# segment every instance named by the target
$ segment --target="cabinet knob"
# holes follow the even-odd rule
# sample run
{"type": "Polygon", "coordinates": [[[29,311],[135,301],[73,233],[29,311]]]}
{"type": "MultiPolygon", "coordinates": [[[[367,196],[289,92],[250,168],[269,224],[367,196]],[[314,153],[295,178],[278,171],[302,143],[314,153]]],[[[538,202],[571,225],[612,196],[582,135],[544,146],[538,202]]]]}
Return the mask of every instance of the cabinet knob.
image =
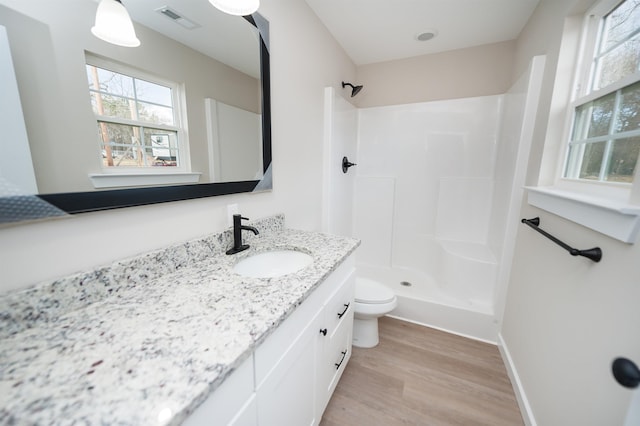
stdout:
{"type": "Polygon", "coordinates": [[[323,328],[325,329],[320,329],[320,333],[324,335],[325,337],[327,334],[327,328],[323,328]]]}

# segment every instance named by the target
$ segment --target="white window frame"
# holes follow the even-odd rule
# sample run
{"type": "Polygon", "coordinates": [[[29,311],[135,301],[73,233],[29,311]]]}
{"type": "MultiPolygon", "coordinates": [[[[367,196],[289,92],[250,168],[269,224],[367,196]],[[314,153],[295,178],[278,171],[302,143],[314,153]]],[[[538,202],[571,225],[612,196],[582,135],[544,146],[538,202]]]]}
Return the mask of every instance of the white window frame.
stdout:
{"type": "MultiPolygon", "coordinates": [[[[599,39],[602,32],[603,19],[620,4],[622,0],[602,0],[595,5],[586,15],[584,22],[582,39],[584,40],[581,54],[577,67],[573,99],[568,108],[564,140],[569,141],[574,126],[575,112],[578,107],[610,94],[617,93],[625,87],[640,81],[640,70],[620,80],[602,88],[592,90],[592,86],[595,85],[597,71],[594,62],[598,47],[599,39]]],[[[623,190],[630,190],[633,184],[602,181],[578,180],[593,184],[606,184],[609,191],[617,187],[623,190]]],[[[565,155],[562,164],[561,179],[570,180],[577,180],[564,177],[569,160],[568,149],[565,149],[565,155]]],[[[633,182],[640,182],[640,167],[636,167],[633,182]]],[[[627,40],[637,35],[636,31],[627,40]]],[[[626,136],[637,136],[635,134],[626,136]]],[[[600,138],[609,139],[604,136],[600,138]]],[[[636,164],[640,166],[640,161],[636,164]]]]}
{"type": "MultiPolygon", "coordinates": [[[[633,183],[625,183],[564,178],[568,156],[568,145],[571,135],[576,107],[613,92],[640,80],[639,71],[608,86],[589,93],[593,60],[597,47],[600,26],[604,17],[619,4],[622,0],[600,0],[584,16],[578,57],[574,61],[575,73],[571,86],[571,95],[567,104],[562,135],[561,161],[558,161],[553,185],[529,187],[528,200],[530,204],[595,230],[616,239],[629,243],[634,243],[640,231],[640,159],[635,169],[633,183]]],[[[560,89],[556,83],[556,90],[560,89]]]]}
{"type": "MultiPolygon", "coordinates": [[[[144,127],[177,132],[179,162],[178,166],[166,167],[106,167],[101,163],[101,173],[90,173],[89,178],[95,188],[114,188],[121,187],[184,184],[198,183],[201,173],[191,172],[188,134],[185,123],[186,112],[184,105],[185,94],[183,85],[157,77],[141,70],[113,61],[86,53],[85,61],[87,65],[94,66],[105,69],[131,77],[167,87],[171,89],[174,116],[174,126],[151,123],[143,123],[144,127]]],[[[140,125],[139,121],[95,114],[96,122],[103,122],[127,125],[140,125]]],[[[96,159],[102,155],[99,142],[96,146],[96,159]]]]}

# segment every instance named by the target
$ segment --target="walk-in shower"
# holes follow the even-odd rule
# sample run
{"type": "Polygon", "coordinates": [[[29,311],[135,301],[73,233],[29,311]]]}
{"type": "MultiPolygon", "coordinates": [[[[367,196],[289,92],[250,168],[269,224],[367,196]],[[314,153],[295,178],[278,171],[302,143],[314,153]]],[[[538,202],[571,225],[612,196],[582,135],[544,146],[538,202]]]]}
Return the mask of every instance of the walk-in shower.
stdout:
{"type": "MultiPolygon", "coordinates": [[[[358,275],[378,281],[392,288],[398,296],[398,306],[391,315],[487,341],[496,341],[509,272],[515,232],[520,222],[517,216],[522,199],[524,176],[544,59],[536,58],[530,71],[524,74],[508,93],[489,96],[357,109],[357,172],[353,186],[353,207],[351,233],[363,242],[356,253],[358,275]]],[[[330,186],[341,185],[337,179],[330,186]]]]}
{"type": "MultiPolygon", "coordinates": [[[[434,304],[445,305],[466,315],[464,321],[478,325],[478,318],[470,321],[466,312],[492,317],[493,284],[497,276],[498,261],[488,242],[493,208],[495,163],[503,101],[503,95],[359,109],[358,171],[355,188],[354,221],[354,235],[363,241],[357,255],[359,275],[377,280],[392,288],[399,297],[399,308],[392,314],[446,328],[437,322],[443,313],[433,318],[434,304]],[[402,282],[412,282],[412,287],[402,286],[402,282]]],[[[472,330],[474,334],[484,334],[483,330],[472,330]]]]}

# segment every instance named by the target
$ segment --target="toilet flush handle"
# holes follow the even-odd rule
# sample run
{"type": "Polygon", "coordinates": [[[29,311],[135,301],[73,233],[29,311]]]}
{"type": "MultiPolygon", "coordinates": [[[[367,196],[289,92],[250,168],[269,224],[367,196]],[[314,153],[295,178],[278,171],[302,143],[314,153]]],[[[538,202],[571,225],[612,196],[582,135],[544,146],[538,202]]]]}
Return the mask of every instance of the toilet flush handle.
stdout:
{"type": "Polygon", "coordinates": [[[337,314],[338,316],[338,318],[342,318],[342,317],[347,311],[350,305],[350,303],[346,303],[348,304],[344,304],[345,307],[343,311],[342,312],[337,314]]]}

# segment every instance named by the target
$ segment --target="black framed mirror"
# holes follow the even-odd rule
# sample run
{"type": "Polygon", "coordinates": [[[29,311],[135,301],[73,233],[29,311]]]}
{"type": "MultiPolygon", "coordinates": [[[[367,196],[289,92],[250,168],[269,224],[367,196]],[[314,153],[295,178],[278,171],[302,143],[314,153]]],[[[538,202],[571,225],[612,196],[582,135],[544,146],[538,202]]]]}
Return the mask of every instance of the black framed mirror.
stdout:
{"type": "MultiPolygon", "coordinates": [[[[260,14],[242,17],[223,16],[219,19],[228,20],[234,26],[245,26],[253,32],[256,44],[255,53],[260,56],[254,61],[257,65],[255,72],[260,77],[255,81],[259,87],[258,100],[260,139],[260,173],[248,179],[238,179],[233,176],[219,181],[214,179],[212,170],[203,170],[205,175],[213,177],[206,183],[182,184],[172,184],[168,186],[157,186],[102,188],[96,190],[46,191],[36,194],[39,199],[47,202],[67,213],[79,213],[191,199],[247,192],[271,190],[272,157],[271,138],[270,81],[269,24],[260,14]],[[238,20],[245,24],[238,24],[238,20]]],[[[15,41],[25,36],[27,29],[19,30],[15,28],[24,26],[20,19],[32,20],[37,23],[42,24],[38,17],[31,17],[23,10],[14,10],[3,3],[15,5],[15,2],[6,2],[2,0],[0,4],[0,25],[7,27],[12,56],[19,59],[14,61],[18,85],[22,97],[24,81],[20,84],[21,71],[35,62],[33,58],[28,58],[29,50],[20,49],[23,40],[15,41]]],[[[181,28],[168,26],[166,31],[162,20],[166,20],[168,25],[174,25],[166,16],[159,18],[151,13],[161,26],[152,28],[153,23],[144,21],[145,27],[140,24],[144,19],[138,19],[139,14],[149,12],[149,4],[145,4],[147,11],[136,10],[142,2],[123,3],[129,8],[137,29],[142,29],[143,34],[162,31],[161,36],[176,33],[174,40],[182,46],[187,40],[179,38],[180,32],[188,32],[181,28]]],[[[234,52],[234,35],[217,34],[207,36],[211,40],[217,40],[221,50],[231,56],[238,56],[234,52]]],[[[220,13],[205,0],[174,1],[162,1],[163,6],[174,4],[176,9],[190,9],[186,6],[196,5],[196,2],[202,2],[196,7],[206,7],[206,13],[220,13]]],[[[104,42],[93,38],[89,33],[89,29],[93,22],[83,22],[77,32],[82,34],[86,31],[87,43],[89,47],[85,47],[83,54],[95,53],[91,46],[104,42]]],[[[81,6],[94,11],[97,4],[89,0],[64,0],[55,7],[63,11],[65,7],[81,6]]],[[[202,94],[198,91],[196,106],[205,109],[200,105],[205,98],[223,98],[222,101],[233,106],[235,99],[228,97],[224,99],[225,93],[219,96],[215,94],[202,94]]],[[[48,22],[35,29],[40,29],[43,37],[56,37],[59,30],[54,23],[48,22]]],[[[109,47],[117,55],[145,55],[133,48],[109,47]]],[[[189,109],[187,104],[186,113],[189,123],[201,120],[202,111],[196,108],[189,109]],[[197,120],[190,117],[194,109],[198,115],[197,120]]],[[[197,30],[204,30],[208,19],[203,13],[191,12],[196,14],[194,21],[197,30]]],[[[204,134],[211,130],[189,128],[193,142],[205,138],[204,134]],[[197,132],[199,137],[193,137],[197,132]]],[[[39,117],[26,116],[31,111],[25,108],[25,120],[29,131],[29,120],[34,128],[34,121],[47,119],[42,112],[39,117]]],[[[213,58],[219,63],[218,67],[229,67],[230,71],[237,72],[232,60],[213,58]]],[[[31,149],[34,154],[34,166],[39,155],[41,162],[43,157],[38,153],[36,144],[32,143],[31,132],[28,132],[31,149]]],[[[33,99],[45,99],[34,89],[27,89],[33,99]]],[[[202,157],[205,150],[195,147],[193,158],[202,157]]],[[[165,61],[180,60],[182,56],[173,57],[166,53],[165,61]]],[[[65,168],[65,158],[61,157],[63,161],[58,161],[58,171],[65,168]]],[[[221,157],[215,159],[218,164],[233,163],[221,157]]],[[[64,53],[53,59],[60,63],[66,60],[64,53]]],[[[66,139],[52,132],[48,136],[52,139],[66,139]]],[[[181,81],[188,97],[190,87],[181,81]]],[[[60,52],[60,46],[54,44],[52,52],[60,52]]],[[[242,90],[242,83],[236,83],[228,83],[231,88],[235,84],[242,90]]],[[[225,25],[215,24],[218,32],[225,25]]],[[[86,180],[86,173],[75,180],[86,180]]],[[[117,58],[127,64],[133,60],[117,58]]],[[[198,66],[192,63],[189,69],[194,70],[198,66]]],[[[153,63],[160,56],[156,55],[149,63],[153,63]]],[[[60,91],[61,95],[60,102],[64,99],[64,91],[60,91]]],[[[159,13],[159,8],[152,8],[154,13],[159,13]]],[[[146,40],[140,36],[143,48],[146,40]]],[[[204,41],[204,46],[216,43],[204,41]]],[[[110,56],[99,51],[100,56],[110,56]]],[[[66,76],[58,76],[63,82],[66,76]]],[[[26,214],[24,219],[33,219],[26,214]]],[[[189,47],[198,51],[200,47],[189,47]]],[[[244,73],[251,74],[254,72],[250,70],[244,73]]],[[[47,0],[37,0],[47,4],[47,0]]],[[[38,189],[42,185],[38,180],[38,189]]],[[[30,27],[30,34],[35,33],[30,27]]],[[[56,72],[50,73],[55,78],[56,72]]],[[[27,9],[34,6],[23,6],[27,9]]],[[[0,207],[4,205],[0,199],[0,207]]],[[[48,105],[49,109],[56,106],[48,105]]],[[[166,46],[168,42],[159,45],[166,46]]],[[[206,154],[213,158],[213,154],[206,154]]],[[[91,149],[96,149],[93,144],[91,149]]],[[[193,34],[187,36],[193,38],[193,34]]],[[[239,64],[238,69],[243,67],[239,64]]]]}

